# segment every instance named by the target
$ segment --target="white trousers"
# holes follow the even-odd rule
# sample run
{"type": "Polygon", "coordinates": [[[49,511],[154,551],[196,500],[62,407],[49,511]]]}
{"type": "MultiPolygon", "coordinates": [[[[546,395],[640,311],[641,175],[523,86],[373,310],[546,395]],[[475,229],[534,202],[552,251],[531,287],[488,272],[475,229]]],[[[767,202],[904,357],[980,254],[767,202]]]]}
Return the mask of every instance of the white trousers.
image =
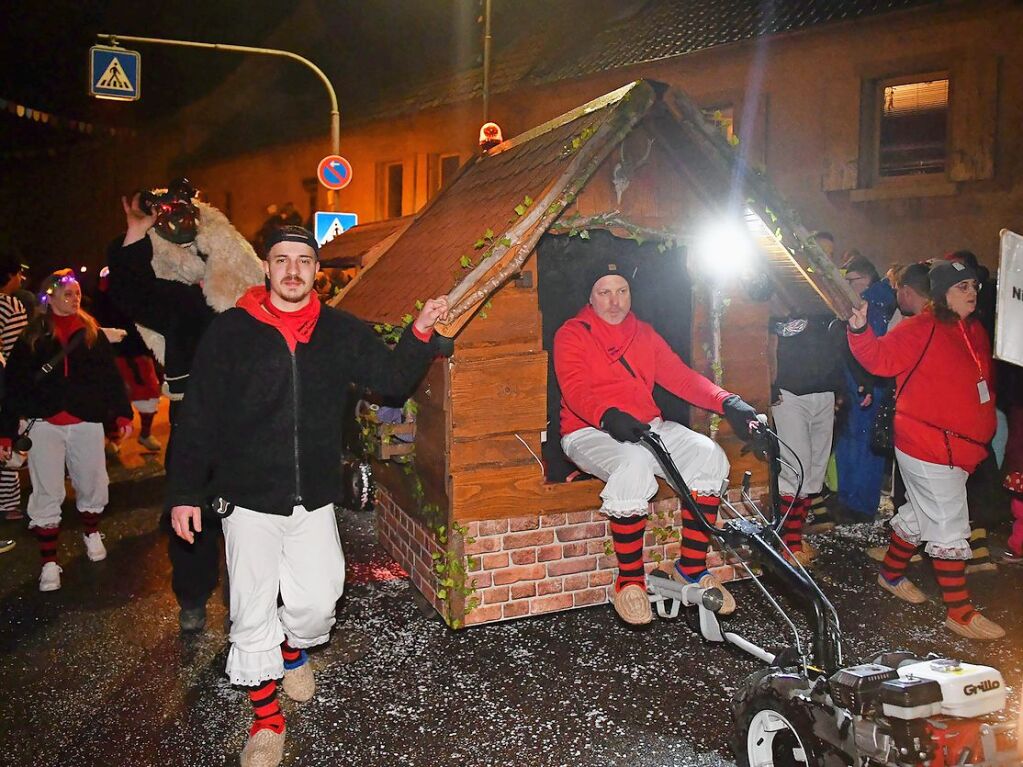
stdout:
{"type": "Polygon", "coordinates": [[[967,501],[966,484],[969,474],[961,468],[927,462],[911,457],[896,448],[895,453],[901,475],[906,488],[906,501],[891,520],[892,527],[900,537],[912,544],[925,543],[925,552],[931,556],[939,559],[969,560],[972,556],[969,540],[971,533],[967,501]]]}
{"type": "MultiPolygon", "coordinates": [[[[833,392],[826,392],[797,395],[782,389],[780,403],[772,406],[771,410],[777,432],[785,444],[781,446],[781,458],[797,469],[801,462],[803,473],[803,481],[799,496],[805,497],[820,493],[822,489],[832,446],[835,415],[835,396],[833,392]]],[[[783,463],[779,475],[779,487],[781,494],[792,496],[796,494],[799,482],[797,473],[783,463]]]]}
{"type": "Polygon", "coordinates": [[[58,526],[61,520],[61,506],[65,498],[65,465],[76,495],[76,507],[81,512],[101,514],[108,501],[108,477],[106,469],[104,447],[104,429],[101,423],[88,422],[59,426],[40,420],[35,423],[30,433],[33,446],[28,455],[28,466],[33,490],[26,505],[30,528],[58,526]]]}
{"type": "MultiPolygon", "coordinates": [[[[566,456],[583,471],[604,480],[606,484],[601,494],[603,503],[601,511],[608,515],[621,517],[647,513],[648,501],[657,491],[656,476],[664,476],[651,451],[640,444],[618,442],[606,432],[587,426],[564,437],[561,444],[566,456]]],[[[650,422],[651,429],[659,435],[691,491],[706,495],[719,495],[729,472],[729,463],[723,450],[709,438],[677,423],[657,418],[650,422]]]]}
{"type": "Polygon", "coordinates": [[[286,636],[291,647],[304,648],[326,643],[334,621],[335,604],[344,591],[345,562],[332,504],[311,511],[297,505],[289,516],[272,515],[238,507],[222,521],[230,585],[231,643],[226,669],[233,685],[254,686],[269,679],[282,678],[284,670],[280,646],[286,636]],[[278,592],[284,605],[278,609],[278,592]]]}

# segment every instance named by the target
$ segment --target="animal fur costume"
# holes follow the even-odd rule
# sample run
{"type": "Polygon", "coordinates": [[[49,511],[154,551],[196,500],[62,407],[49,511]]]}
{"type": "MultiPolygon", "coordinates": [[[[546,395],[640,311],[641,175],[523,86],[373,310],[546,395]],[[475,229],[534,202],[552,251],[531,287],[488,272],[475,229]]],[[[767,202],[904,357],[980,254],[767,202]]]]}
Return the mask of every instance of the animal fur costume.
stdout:
{"type": "MultiPolygon", "coordinates": [[[[259,258],[250,244],[234,227],[223,213],[210,204],[194,199],[193,202],[199,210],[199,224],[195,241],[188,245],[177,245],[161,237],[154,227],[147,233],[153,249],[152,268],[157,278],[193,285],[199,284],[209,306],[218,314],[232,307],[247,289],[264,281],[264,273],[259,258]]],[[[164,361],[164,339],[162,335],[140,324],[138,328],[146,343],[160,362],[164,361]]],[[[165,190],[154,190],[161,193],[165,190]]]]}

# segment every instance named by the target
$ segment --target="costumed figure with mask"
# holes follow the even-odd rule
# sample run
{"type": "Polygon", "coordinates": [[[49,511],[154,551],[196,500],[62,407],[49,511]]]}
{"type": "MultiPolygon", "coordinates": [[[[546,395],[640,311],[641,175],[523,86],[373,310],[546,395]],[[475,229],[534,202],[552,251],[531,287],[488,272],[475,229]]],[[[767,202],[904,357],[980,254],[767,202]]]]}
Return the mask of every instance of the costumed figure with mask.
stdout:
{"type": "MultiPolygon", "coordinates": [[[[165,367],[164,392],[170,400],[171,435],[167,451],[168,465],[174,461],[173,436],[182,400],[186,394],[192,360],[200,339],[215,315],[230,308],[250,286],[263,283],[262,265],[253,248],[218,209],[197,199],[195,189],[183,178],[172,183],[168,189],[134,195],[131,200],[121,198],[128,231],[108,247],[109,295],[114,304],[137,324],[140,334],[165,367]]],[[[172,565],[172,587],[181,609],[179,618],[183,631],[201,630],[205,624],[206,603],[217,584],[221,533],[218,518],[212,513],[202,532],[191,545],[171,534],[168,548],[172,565]]],[[[169,533],[169,517],[165,514],[163,526],[169,533]]]]}

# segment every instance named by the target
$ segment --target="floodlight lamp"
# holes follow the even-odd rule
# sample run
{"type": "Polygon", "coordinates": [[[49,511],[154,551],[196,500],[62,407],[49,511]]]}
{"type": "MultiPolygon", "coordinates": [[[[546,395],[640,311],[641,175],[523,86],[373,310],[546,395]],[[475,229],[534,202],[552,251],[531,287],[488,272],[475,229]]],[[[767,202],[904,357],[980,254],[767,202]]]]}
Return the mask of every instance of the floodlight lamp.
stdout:
{"type": "Polygon", "coordinates": [[[749,274],[754,264],[754,247],[748,231],[740,221],[723,219],[709,224],[699,235],[694,246],[694,255],[701,270],[718,279],[722,279],[749,274]]]}

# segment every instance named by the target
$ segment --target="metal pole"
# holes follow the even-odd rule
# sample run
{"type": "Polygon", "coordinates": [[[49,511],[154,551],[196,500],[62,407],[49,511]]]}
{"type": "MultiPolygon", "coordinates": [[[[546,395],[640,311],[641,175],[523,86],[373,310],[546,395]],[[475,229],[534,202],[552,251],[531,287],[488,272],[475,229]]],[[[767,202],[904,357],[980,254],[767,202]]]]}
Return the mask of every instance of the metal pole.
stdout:
{"type": "MultiPolygon", "coordinates": [[[[116,47],[121,41],[158,44],[229,52],[268,55],[289,58],[306,66],[314,72],[327,89],[331,105],[330,122],[331,154],[340,154],[340,120],[338,102],[333,85],[322,70],[306,58],[292,52],[278,49],[222,44],[133,36],[106,34],[98,34],[97,38],[108,41],[116,47]]],[[[336,192],[331,189],[328,193],[328,209],[336,211],[336,192]]]]}
{"type": "Polygon", "coordinates": [[[484,51],[483,49],[483,123],[489,122],[490,77],[491,61],[491,44],[492,40],[491,29],[491,0],[486,0],[484,16],[485,22],[484,51]]]}

